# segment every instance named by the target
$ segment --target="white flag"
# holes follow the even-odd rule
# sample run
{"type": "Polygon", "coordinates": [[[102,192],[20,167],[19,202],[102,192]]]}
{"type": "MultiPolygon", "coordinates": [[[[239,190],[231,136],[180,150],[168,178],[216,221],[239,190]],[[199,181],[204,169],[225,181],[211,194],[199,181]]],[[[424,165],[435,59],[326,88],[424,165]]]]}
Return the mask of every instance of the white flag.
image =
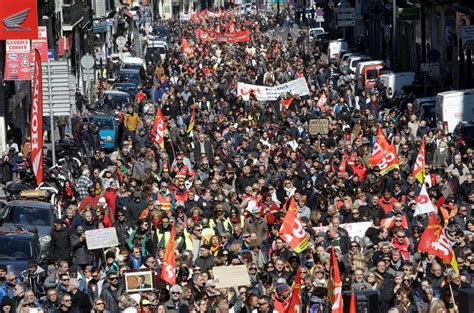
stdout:
{"type": "Polygon", "coordinates": [[[414,216],[418,215],[432,212],[436,212],[436,208],[432,203],[428,195],[427,189],[425,184],[423,184],[419,196],[415,197],[415,199],[417,203],[415,209],[414,216]]]}

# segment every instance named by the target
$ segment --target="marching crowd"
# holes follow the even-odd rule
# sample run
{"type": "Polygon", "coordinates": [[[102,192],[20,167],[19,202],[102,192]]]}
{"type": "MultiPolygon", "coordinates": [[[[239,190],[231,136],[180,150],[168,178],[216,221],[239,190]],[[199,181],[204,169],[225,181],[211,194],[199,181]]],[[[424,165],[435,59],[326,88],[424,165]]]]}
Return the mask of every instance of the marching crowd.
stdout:
{"type": "Polygon", "coordinates": [[[294,281],[301,276],[299,308],[303,312],[330,312],[337,290],[375,292],[381,312],[458,312],[460,289],[474,287],[473,220],[474,198],[473,170],[474,150],[444,132],[429,125],[422,108],[415,105],[409,93],[394,107],[382,87],[366,93],[359,78],[339,72],[337,64],[328,64],[318,46],[309,41],[302,30],[296,38],[283,39],[277,19],[271,15],[225,15],[200,17],[200,22],[171,20],[166,22],[174,40],[165,60],[150,59],[147,80],[134,105],[125,109],[121,123],[123,130],[119,150],[108,154],[102,149],[87,124],[73,128],[74,139],[92,156],[83,160],[79,179],[68,182],[60,198],[64,208],[64,217],[55,221],[51,234],[50,263],[41,264],[31,261],[22,273],[7,272],[6,264],[0,266],[0,284],[1,312],[77,312],[294,312],[287,306],[295,291],[294,281]],[[431,213],[415,214],[423,184],[412,171],[423,143],[428,198],[437,208],[435,213],[451,245],[458,265],[453,266],[433,254],[417,249],[424,231],[430,229],[431,213]],[[307,80],[309,94],[301,96],[285,94],[275,101],[258,101],[253,94],[246,102],[237,89],[237,82],[266,86],[276,86],[303,77],[307,80]],[[290,209],[296,209],[300,224],[309,241],[303,251],[294,252],[280,231],[290,209]],[[213,276],[214,266],[246,265],[250,281],[249,285],[220,288],[213,276]],[[205,42],[197,39],[194,32],[199,28],[225,31],[250,29],[251,41],[240,43],[205,42]],[[381,131],[395,151],[399,164],[388,171],[369,162],[381,131]],[[84,233],[89,230],[115,227],[119,245],[105,250],[88,250],[84,233]],[[138,271],[153,273],[148,290],[137,293],[130,292],[125,276],[138,271]],[[173,245],[175,284],[162,280],[167,248],[173,245]],[[311,133],[310,121],[314,119],[328,119],[327,130],[322,134],[311,133]],[[166,126],[156,130],[156,117],[160,113],[166,126]],[[336,264],[340,273],[340,283],[333,277],[336,264]],[[182,51],[183,36],[192,49],[182,51]]]}

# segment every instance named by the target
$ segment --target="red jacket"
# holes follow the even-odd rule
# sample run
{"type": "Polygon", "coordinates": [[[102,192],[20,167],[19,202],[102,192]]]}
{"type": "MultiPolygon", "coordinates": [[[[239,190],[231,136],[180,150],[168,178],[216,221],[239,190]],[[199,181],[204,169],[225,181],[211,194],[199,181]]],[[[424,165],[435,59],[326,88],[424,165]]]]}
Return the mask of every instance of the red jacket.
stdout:
{"type": "Polygon", "coordinates": [[[110,215],[112,220],[115,220],[116,212],[116,206],[117,192],[116,190],[112,188],[108,188],[104,194],[103,197],[105,198],[107,205],[110,209],[110,215]]]}
{"type": "Polygon", "coordinates": [[[397,199],[393,197],[388,201],[382,196],[379,201],[378,204],[384,211],[386,214],[390,212],[393,208],[394,203],[398,202],[398,200],[397,199]]]}

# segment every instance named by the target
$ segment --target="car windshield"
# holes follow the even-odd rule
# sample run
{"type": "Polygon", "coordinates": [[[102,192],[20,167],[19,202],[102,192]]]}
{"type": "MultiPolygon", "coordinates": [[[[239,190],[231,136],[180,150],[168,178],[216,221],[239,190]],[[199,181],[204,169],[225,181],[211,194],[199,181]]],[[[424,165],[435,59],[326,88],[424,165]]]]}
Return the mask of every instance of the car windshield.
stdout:
{"type": "Polygon", "coordinates": [[[113,124],[112,119],[94,119],[95,123],[97,123],[99,130],[112,130],[113,128],[113,124]]]}
{"type": "Polygon", "coordinates": [[[366,75],[367,77],[367,79],[373,79],[377,78],[377,73],[379,72],[375,69],[370,69],[372,70],[368,70],[366,75]]]}
{"type": "Polygon", "coordinates": [[[138,72],[134,73],[125,72],[121,72],[120,75],[119,80],[123,82],[132,82],[137,84],[141,81],[140,80],[138,72]]]}
{"type": "Polygon", "coordinates": [[[31,242],[25,239],[21,239],[15,238],[9,236],[5,236],[0,239],[0,260],[30,260],[33,256],[33,251],[31,242]]]}
{"type": "MultiPolygon", "coordinates": [[[[115,90],[130,93],[137,93],[136,86],[132,85],[115,85],[114,88],[115,90]]],[[[121,97],[114,97],[114,101],[118,101],[121,103],[129,103],[129,101],[130,101],[128,97],[124,97],[120,96],[121,97]]]]}
{"type": "Polygon", "coordinates": [[[132,63],[124,63],[123,66],[123,68],[128,69],[133,69],[140,70],[143,66],[142,64],[132,63]]]}
{"type": "Polygon", "coordinates": [[[24,207],[20,206],[14,206],[16,207],[11,207],[8,221],[12,223],[25,224],[29,225],[42,226],[52,226],[51,211],[47,208],[24,207]]]}

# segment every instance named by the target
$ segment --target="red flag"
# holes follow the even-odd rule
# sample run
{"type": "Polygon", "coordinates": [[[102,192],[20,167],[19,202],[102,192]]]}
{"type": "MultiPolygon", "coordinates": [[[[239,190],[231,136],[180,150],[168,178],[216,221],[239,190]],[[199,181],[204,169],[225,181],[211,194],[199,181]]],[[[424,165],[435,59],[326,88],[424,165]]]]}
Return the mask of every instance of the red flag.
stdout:
{"type": "Polygon", "coordinates": [[[36,178],[37,185],[40,185],[43,181],[43,126],[42,122],[43,112],[42,72],[41,57],[39,51],[35,48],[34,72],[33,70],[32,100],[30,122],[31,158],[32,167],[36,178]]]}
{"type": "Polygon", "coordinates": [[[292,96],[286,99],[281,99],[280,102],[282,104],[284,112],[285,111],[287,111],[292,102],[295,98],[296,97],[292,96]]]}
{"type": "Polygon", "coordinates": [[[163,163],[163,173],[169,173],[169,167],[168,160],[165,160],[163,163]]]}
{"type": "Polygon", "coordinates": [[[421,184],[424,184],[426,172],[425,171],[425,137],[423,137],[421,146],[418,153],[414,166],[412,173],[417,179],[421,184]]]}
{"type": "Polygon", "coordinates": [[[295,313],[299,312],[300,297],[301,285],[301,269],[302,268],[298,267],[293,285],[292,290],[291,296],[287,308],[285,309],[285,313],[295,313]]]}
{"type": "Polygon", "coordinates": [[[379,128],[375,143],[373,149],[372,156],[368,160],[369,164],[373,167],[377,166],[381,170],[380,174],[385,175],[393,169],[399,168],[398,160],[396,150],[394,145],[388,143],[381,129],[379,128]]]}
{"type": "Polygon", "coordinates": [[[304,251],[309,245],[309,236],[306,232],[301,219],[298,215],[298,211],[295,202],[294,197],[291,197],[289,206],[281,227],[279,232],[279,236],[289,245],[291,249],[297,253],[304,251]]]}
{"type": "Polygon", "coordinates": [[[319,98],[317,103],[317,107],[321,109],[323,111],[327,110],[326,109],[327,100],[327,96],[325,90],[322,90],[322,92],[319,98]]]}
{"type": "Polygon", "coordinates": [[[421,236],[418,247],[419,251],[430,253],[435,255],[443,261],[443,262],[451,264],[454,270],[459,273],[456,257],[452,248],[452,243],[446,235],[435,213],[431,213],[428,225],[421,236]]]}
{"type": "Polygon", "coordinates": [[[182,52],[184,56],[188,57],[192,56],[194,52],[194,48],[192,47],[191,46],[185,36],[182,36],[182,42],[181,46],[182,52]]]}
{"type": "Polygon", "coordinates": [[[175,259],[175,236],[176,232],[175,225],[173,222],[170,237],[168,244],[166,247],[165,254],[163,260],[163,264],[161,270],[161,279],[173,286],[176,282],[176,275],[175,268],[176,264],[175,259]]]}
{"type": "Polygon", "coordinates": [[[356,300],[356,299],[354,291],[352,291],[351,294],[350,304],[349,313],[357,313],[356,300]]]}
{"type": "Polygon", "coordinates": [[[342,313],[343,311],[342,287],[342,284],[339,270],[338,261],[333,246],[331,249],[331,271],[330,278],[328,282],[331,284],[332,298],[330,298],[332,305],[332,313],[342,313]]]}
{"type": "Polygon", "coordinates": [[[166,132],[167,134],[167,126],[160,108],[158,107],[156,111],[156,115],[154,123],[152,128],[151,137],[153,141],[160,145],[161,148],[164,148],[164,136],[166,132]]]}

